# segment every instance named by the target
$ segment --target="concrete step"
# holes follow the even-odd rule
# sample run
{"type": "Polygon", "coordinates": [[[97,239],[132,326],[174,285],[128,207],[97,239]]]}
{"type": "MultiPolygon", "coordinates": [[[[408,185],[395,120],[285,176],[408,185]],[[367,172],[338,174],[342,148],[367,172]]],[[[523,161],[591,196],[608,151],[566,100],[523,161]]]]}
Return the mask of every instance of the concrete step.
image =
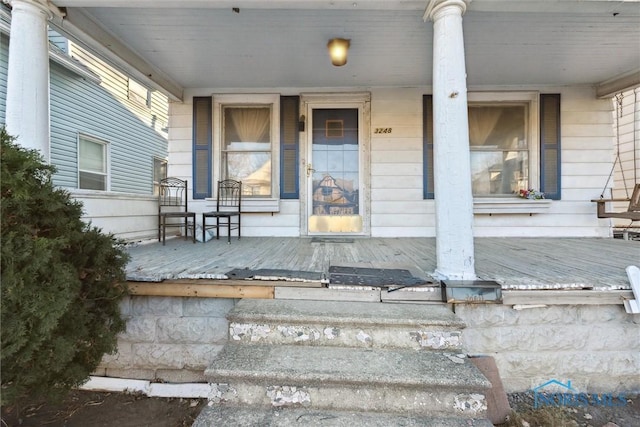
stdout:
{"type": "Polygon", "coordinates": [[[445,304],[401,304],[357,302],[288,300],[260,300],[242,299],[227,316],[230,323],[230,340],[245,343],[261,343],[327,346],[393,348],[421,348],[425,349],[459,351],[461,347],[461,332],[465,325],[445,304]]]}
{"type": "Polygon", "coordinates": [[[416,427],[492,427],[493,425],[488,419],[447,418],[437,417],[414,416],[409,414],[397,414],[339,411],[320,411],[304,409],[280,408],[252,408],[232,406],[223,404],[206,407],[194,422],[193,427],[245,427],[249,426],[272,427],[288,427],[292,426],[303,427],[391,427],[395,426],[416,427]]]}
{"type": "Polygon", "coordinates": [[[219,386],[218,400],[232,403],[262,407],[299,406],[320,410],[336,410],[401,413],[426,416],[482,418],[486,411],[485,393],[491,384],[468,359],[457,357],[453,354],[407,349],[382,349],[280,345],[246,345],[229,343],[221,350],[205,373],[208,381],[219,386]]]}

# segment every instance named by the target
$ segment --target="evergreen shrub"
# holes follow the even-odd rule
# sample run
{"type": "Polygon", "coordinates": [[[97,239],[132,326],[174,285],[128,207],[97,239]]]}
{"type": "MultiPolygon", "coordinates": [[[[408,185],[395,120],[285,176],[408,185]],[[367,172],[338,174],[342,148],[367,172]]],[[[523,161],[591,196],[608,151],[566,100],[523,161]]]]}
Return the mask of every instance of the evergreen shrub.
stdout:
{"type": "Polygon", "coordinates": [[[105,353],[114,353],[117,348],[117,334],[124,330],[125,323],[120,313],[120,302],[126,294],[124,267],[129,259],[122,242],[81,220],[82,204],[73,200],[68,192],[53,185],[52,178],[55,168],[44,163],[38,151],[20,148],[2,126],[0,130],[1,150],[0,168],[1,214],[1,405],[12,404],[25,397],[50,398],[63,396],[72,388],[82,384],[96,368],[105,353]]]}

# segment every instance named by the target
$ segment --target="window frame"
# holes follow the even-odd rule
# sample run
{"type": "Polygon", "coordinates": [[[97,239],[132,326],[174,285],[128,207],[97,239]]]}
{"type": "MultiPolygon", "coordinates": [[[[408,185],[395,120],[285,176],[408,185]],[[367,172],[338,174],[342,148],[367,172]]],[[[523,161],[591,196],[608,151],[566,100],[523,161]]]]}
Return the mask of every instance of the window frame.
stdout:
{"type": "MultiPolygon", "coordinates": [[[[528,146],[529,178],[529,187],[539,189],[541,184],[540,127],[539,111],[540,107],[540,94],[536,91],[516,91],[512,92],[468,92],[467,97],[467,105],[504,105],[527,104],[526,121],[526,134],[528,146]]],[[[433,164],[429,164],[428,149],[433,150],[434,141],[429,139],[427,124],[433,122],[433,99],[431,94],[423,95],[422,103],[423,107],[423,200],[433,200],[436,196],[429,188],[429,183],[432,176],[433,164]],[[426,110],[430,104],[430,111],[426,110]]],[[[493,201],[503,203],[510,200],[518,200],[517,194],[512,196],[506,195],[499,195],[473,196],[475,201],[480,201],[484,203],[493,201]]]]}
{"type": "MultiPolygon", "coordinates": [[[[222,179],[224,145],[222,140],[224,133],[224,108],[235,107],[243,108],[250,107],[266,107],[270,109],[271,179],[271,194],[259,196],[243,196],[243,201],[250,202],[250,200],[275,200],[280,199],[280,94],[213,94],[213,151],[217,159],[213,168],[212,177],[213,182],[217,182],[222,179]]],[[[216,185],[213,191],[217,191],[216,185]]]]}
{"type": "Polygon", "coordinates": [[[148,109],[151,108],[151,92],[148,88],[134,80],[128,77],[127,82],[127,99],[132,102],[137,104],[143,106],[148,109]],[[142,91],[146,92],[142,95],[142,91]]]}
{"type": "MultiPolygon", "coordinates": [[[[468,92],[468,106],[506,106],[525,105],[525,135],[527,139],[528,165],[529,169],[528,188],[540,189],[540,158],[539,119],[539,96],[538,92],[468,92]]],[[[518,198],[518,194],[508,195],[475,195],[474,193],[473,198],[479,200],[486,201],[492,199],[498,199],[500,200],[518,198]]],[[[469,147],[470,152],[475,150],[469,147]]]]}
{"type": "Polygon", "coordinates": [[[168,163],[167,159],[158,157],[153,155],[152,162],[152,194],[155,196],[159,196],[160,180],[168,177],[168,171],[167,169],[168,163]],[[160,162],[160,165],[164,165],[164,176],[156,177],[156,162],[160,162]]]}
{"type": "Polygon", "coordinates": [[[77,188],[82,190],[97,191],[110,191],[111,183],[111,165],[110,144],[108,141],[83,133],[78,133],[77,140],[77,188]],[[104,157],[103,162],[105,169],[104,174],[89,170],[82,170],[80,163],[81,163],[80,152],[81,140],[85,140],[102,146],[104,157]],[[105,176],[105,188],[100,190],[96,189],[82,188],[80,182],[81,177],[80,176],[82,172],[105,176]]]}

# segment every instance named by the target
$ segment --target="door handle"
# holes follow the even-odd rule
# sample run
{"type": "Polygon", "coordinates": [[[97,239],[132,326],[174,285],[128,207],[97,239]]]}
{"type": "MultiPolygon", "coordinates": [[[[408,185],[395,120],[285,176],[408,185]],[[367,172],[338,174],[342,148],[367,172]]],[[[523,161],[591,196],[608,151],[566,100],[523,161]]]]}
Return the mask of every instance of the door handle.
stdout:
{"type": "Polygon", "coordinates": [[[307,177],[310,177],[313,172],[315,172],[315,169],[313,169],[311,164],[309,163],[307,163],[306,171],[307,175],[307,177]]]}

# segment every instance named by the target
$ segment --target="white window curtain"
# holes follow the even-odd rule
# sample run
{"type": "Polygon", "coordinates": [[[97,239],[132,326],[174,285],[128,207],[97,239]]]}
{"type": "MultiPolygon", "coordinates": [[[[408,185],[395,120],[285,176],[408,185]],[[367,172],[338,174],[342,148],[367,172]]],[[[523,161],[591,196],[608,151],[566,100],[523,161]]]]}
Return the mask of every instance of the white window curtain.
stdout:
{"type": "Polygon", "coordinates": [[[502,114],[502,109],[493,107],[473,107],[469,109],[469,130],[470,142],[472,146],[485,146],[488,138],[495,128],[502,114]]]}
{"type": "Polygon", "coordinates": [[[227,110],[236,133],[241,142],[260,142],[269,141],[270,121],[270,112],[268,108],[232,108],[227,110]]]}

